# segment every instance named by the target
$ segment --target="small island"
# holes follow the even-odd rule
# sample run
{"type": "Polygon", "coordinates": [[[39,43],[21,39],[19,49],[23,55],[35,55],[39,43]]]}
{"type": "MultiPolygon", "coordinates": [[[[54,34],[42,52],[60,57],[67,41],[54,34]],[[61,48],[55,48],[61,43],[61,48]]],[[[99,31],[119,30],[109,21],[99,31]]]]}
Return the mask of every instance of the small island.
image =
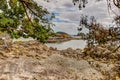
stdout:
{"type": "Polygon", "coordinates": [[[71,35],[65,32],[57,32],[55,33],[53,34],[55,35],[50,36],[48,40],[47,39],[47,43],[56,43],[65,42],[71,40],[80,40],[82,38],[81,35],[71,35]]]}

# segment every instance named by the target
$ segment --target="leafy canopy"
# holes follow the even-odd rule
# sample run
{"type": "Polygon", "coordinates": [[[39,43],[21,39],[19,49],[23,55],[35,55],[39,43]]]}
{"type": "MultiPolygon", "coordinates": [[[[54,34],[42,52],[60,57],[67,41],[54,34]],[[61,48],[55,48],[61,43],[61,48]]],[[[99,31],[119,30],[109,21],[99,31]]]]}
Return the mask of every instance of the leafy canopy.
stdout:
{"type": "Polygon", "coordinates": [[[53,24],[49,21],[53,18],[54,18],[54,15],[49,13],[46,9],[42,8],[42,6],[40,6],[33,0],[0,0],[0,4],[3,4],[1,5],[0,6],[0,32],[4,32],[10,34],[12,38],[18,38],[22,37],[26,38],[31,37],[38,40],[42,42],[46,42],[45,41],[48,37],[49,36],[50,26],[53,24]]]}

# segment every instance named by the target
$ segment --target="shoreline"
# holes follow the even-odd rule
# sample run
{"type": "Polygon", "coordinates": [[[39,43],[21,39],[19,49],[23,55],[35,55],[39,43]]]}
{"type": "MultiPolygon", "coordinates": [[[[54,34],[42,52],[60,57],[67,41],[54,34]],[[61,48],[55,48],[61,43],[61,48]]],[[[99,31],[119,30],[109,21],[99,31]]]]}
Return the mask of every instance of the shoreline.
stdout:
{"type": "Polygon", "coordinates": [[[63,50],[57,50],[57,49],[52,47],[48,47],[41,43],[37,41],[20,41],[22,42],[17,41],[19,42],[14,42],[10,48],[9,46],[9,51],[5,49],[1,50],[0,53],[1,53],[0,58],[0,70],[2,70],[2,72],[0,76],[0,79],[5,80],[20,80],[24,79],[31,80],[37,79],[35,80],[43,80],[41,79],[48,80],[119,80],[120,78],[119,74],[120,70],[120,60],[119,62],[120,54],[120,49],[115,53],[108,53],[115,47],[109,46],[98,46],[95,48],[97,52],[93,53],[93,49],[88,49],[90,50],[84,49],[75,49],[70,48],[63,50]]]}
{"type": "Polygon", "coordinates": [[[81,38],[64,38],[58,39],[54,38],[56,39],[53,38],[52,39],[48,39],[47,42],[48,43],[59,43],[66,42],[72,40],[81,40],[81,38]]]}

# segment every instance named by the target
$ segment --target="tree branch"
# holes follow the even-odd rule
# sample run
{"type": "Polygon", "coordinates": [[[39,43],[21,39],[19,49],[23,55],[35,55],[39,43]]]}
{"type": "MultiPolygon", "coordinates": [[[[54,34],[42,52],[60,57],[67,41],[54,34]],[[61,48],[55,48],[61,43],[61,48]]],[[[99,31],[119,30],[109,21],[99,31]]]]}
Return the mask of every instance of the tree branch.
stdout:
{"type": "Polygon", "coordinates": [[[117,4],[115,1],[116,0],[113,0],[114,5],[119,8],[120,8],[120,5],[118,0],[117,0],[117,4]]]}
{"type": "Polygon", "coordinates": [[[116,49],[111,52],[114,53],[120,48],[120,44],[116,49]]]}
{"type": "Polygon", "coordinates": [[[22,4],[25,11],[25,13],[28,19],[31,23],[33,25],[34,27],[34,25],[31,20],[27,12],[26,6],[25,5],[23,1],[24,0],[20,0],[20,1],[22,4]]]}

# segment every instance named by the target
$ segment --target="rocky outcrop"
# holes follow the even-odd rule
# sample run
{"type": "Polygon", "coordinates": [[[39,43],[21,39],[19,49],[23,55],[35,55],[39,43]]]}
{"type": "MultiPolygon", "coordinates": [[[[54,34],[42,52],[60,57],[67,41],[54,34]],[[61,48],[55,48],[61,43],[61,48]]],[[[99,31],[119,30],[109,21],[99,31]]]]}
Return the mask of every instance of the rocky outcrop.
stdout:
{"type": "Polygon", "coordinates": [[[9,49],[1,49],[0,52],[0,80],[119,80],[120,78],[120,63],[119,58],[120,58],[118,54],[120,54],[120,50],[119,50],[115,53],[110,53],[108,58],[104,57],[109,53],[112,48],[102,47],[100,46],[96,47],[96,50],[94,49],[95,52],[92,53],[93,50],[86,51],[86,52],[80,49],[72,50],[74,49],[69,48],[65,50],[58,50],[55,48],[50,47],[50,48],[36,41],[25,41],[23,42],[14,42],[9,49]],[[114,54],[114,58],[113,56],[114,54]]]}
{"type": "Polygon", "coordinates": [[[83,51],[80,49],[73,50],[72,48],[67,48],[69,49],[62,50],[61,49],[60,54],[70,58],[74,58],[78,60],[79,60],[85,55],[81,52],[83,51]]]}

